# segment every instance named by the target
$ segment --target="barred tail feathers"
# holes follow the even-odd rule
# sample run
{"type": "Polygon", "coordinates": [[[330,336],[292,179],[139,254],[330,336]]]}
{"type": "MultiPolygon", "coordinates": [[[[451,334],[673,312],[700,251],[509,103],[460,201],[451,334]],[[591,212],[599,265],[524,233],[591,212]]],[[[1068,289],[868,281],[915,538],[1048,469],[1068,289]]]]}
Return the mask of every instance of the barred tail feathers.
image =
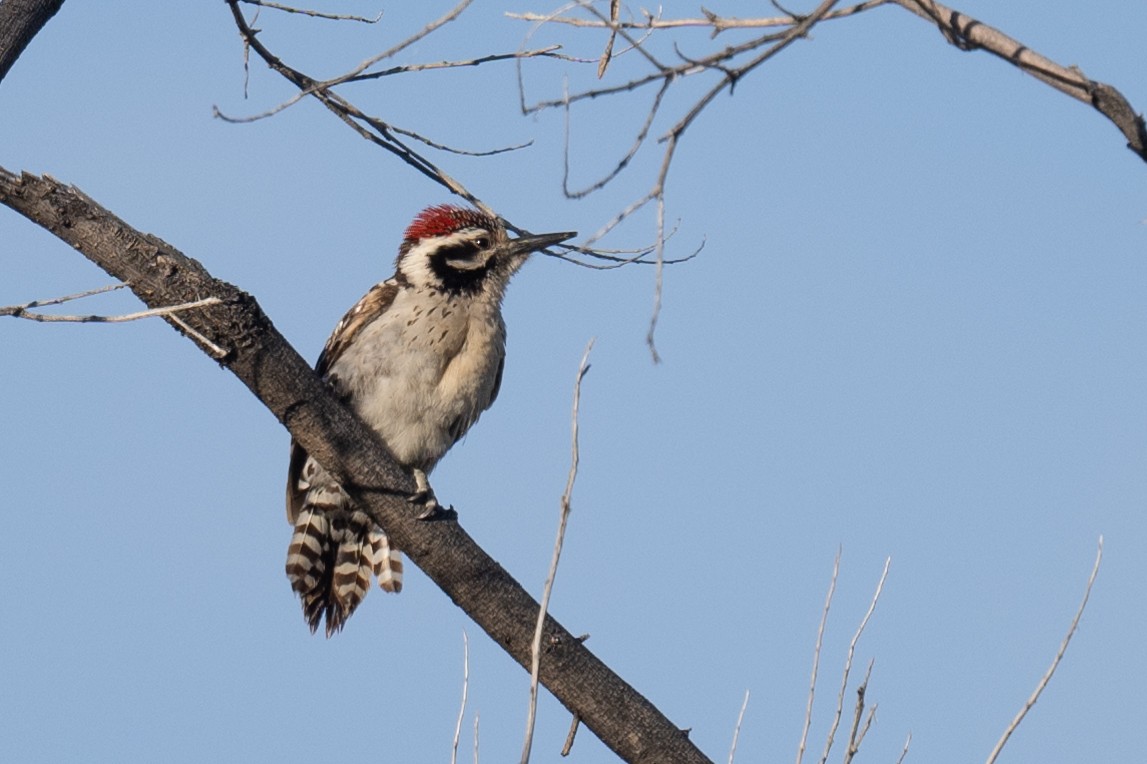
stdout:
{"type": "Polygon", "coordinates": [[[398,592],[401,588],[402,563],[398,552],[392,549],[387,538],[364,513],[325,506],[306,506],[299,514],[287,555],[286,572],[293,589],[300,595],[305,617],[313,633],[325,617],[327,637],[339,631],[367,593],[372,575],[376,575],[383,590],[398,592]]]}
{"type": "Polygon", "coordinates": [[[372,551],[373,570],[380,586],[383,590],[392,593],[397,593],[401,592],[403,581],[403,567],[402,554],[390,546],[388,537],[381,531],[373,530],[370,535],[372,551]]]}
{"type": "Polygon", "coordinates": [[[293,590],[301,597],[304,615],[313,633],[317,628],[327,604],[326,592],[331,588],[329,571],[333,570],[331,555],[330,530],[327,514],[312,507],[307,507],[299,514],[288,550],[286,572],[293,590]]]}

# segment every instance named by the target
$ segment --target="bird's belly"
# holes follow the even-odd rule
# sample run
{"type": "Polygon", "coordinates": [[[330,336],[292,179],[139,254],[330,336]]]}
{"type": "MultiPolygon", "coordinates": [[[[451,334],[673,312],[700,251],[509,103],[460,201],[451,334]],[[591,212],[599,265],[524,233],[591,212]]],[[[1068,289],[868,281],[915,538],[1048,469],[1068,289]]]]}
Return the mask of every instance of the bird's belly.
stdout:
{"type": "Polygon", "coordinates": [[[350,402],[360,416],[379,433],[399,463],[429,471],[491,402],[497,371],[503,352],[503,340],[487,341],[465,321],[438,321],[430,332],[416,325],[389,326],[380,321],[365,330],[356,352],[347,354],[332,371],[350,393],[350,402]]]}

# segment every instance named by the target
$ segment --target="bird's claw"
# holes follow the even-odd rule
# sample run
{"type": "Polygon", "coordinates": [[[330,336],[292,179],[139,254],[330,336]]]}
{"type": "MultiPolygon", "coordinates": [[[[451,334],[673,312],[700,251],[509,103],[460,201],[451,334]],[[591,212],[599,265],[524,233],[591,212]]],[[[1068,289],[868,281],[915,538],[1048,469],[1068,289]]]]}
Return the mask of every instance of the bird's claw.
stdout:
{"type": "Polygon", "coordinates": [[[441,506],[428,482],[424,471],[415,468],[413,472],[416,482],[416,491],[407,498],[410,503],[423,505],[423,510],[415,519],[424,521],[433,520],[456,519],[457,513],[452,506],[445,508],[441,506]]]}
{"type": "Polygon", "coordinates": [[[443,507],[432,494],[426,495],[419,492],[409,497],[408,501],[414,504],[422,504],[424,509],[416,516],[415,520],[426,521],[449,520],[457,518],[457,513],[453,506],[443,507]]]}

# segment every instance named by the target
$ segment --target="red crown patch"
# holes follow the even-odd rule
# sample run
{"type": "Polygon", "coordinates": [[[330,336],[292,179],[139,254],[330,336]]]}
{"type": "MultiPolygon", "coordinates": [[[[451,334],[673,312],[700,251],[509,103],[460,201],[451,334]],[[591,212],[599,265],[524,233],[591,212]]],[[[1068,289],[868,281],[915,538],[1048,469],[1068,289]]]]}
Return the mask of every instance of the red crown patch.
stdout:
{"type": "Polygon", "coordinates": [[[495,226],[488,216],[476,210],[447,204],[431,206],[420,212],[407,229],[404,238],[409,241],[416,241],[433,237],[444,236],[467,227],[478,227],[491,229],[495,226]]]}

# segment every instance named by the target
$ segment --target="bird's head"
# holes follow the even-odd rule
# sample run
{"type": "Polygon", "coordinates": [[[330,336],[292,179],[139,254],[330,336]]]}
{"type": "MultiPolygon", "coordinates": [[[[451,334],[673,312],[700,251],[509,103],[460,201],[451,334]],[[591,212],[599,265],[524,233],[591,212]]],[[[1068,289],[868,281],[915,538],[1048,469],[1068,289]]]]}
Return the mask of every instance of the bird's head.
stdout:
{"type": "Polygon", "coordinates": [[[396,262],[397,277],[416,287],[427,287],[446,292],[472,294],[485,291],[502,292],[511,277],[521,266],[531,253],[566,240],[577,234],[570,232],[522,236],[511,240],[499,220],[478,210],[450,205],[438,205],[423,210],[406,229],[396,262]]]}

